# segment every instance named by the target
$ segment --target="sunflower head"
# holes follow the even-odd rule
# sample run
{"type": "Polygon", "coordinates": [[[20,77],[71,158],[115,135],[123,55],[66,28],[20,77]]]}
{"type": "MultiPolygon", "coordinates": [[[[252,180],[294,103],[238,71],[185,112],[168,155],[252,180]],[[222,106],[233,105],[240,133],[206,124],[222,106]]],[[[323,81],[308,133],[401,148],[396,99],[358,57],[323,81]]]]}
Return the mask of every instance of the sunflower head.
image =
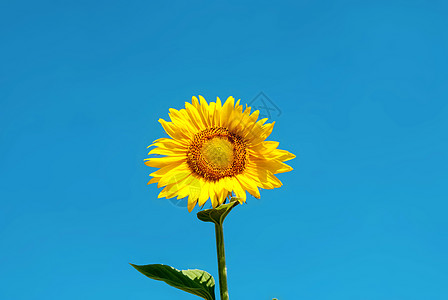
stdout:
{"type": "Polygon", "coordinates": [[[196,204],[203,206],[209,198],[213,207],[220,205],[229,197],[233,195],[242,203],[246,201],[246,191],[256,198],[261,198],[258,188],[271,189],[282,186],[280,181],[274,174],[291,171],[291,167],[283,162],[296,157],[288,151],[277,149],[279,142],[264,140],[271,134],[275,122],[266,124],[267,119],[258,120],[259,111],[251,112],[251,107],[247,107],[243,112],[243,106],[231,96],[222,104],[219,98],[214,102],[209,103],[202,97],[192,97],[192,103],[186,102],[183,110],[170,109],[170,123],[160,118],[159,122],[171,138],[162,138],[155,141],[149,147],[155,147],[148,154],[164,155],[161,157],[153,157],[145,159],[145,164],[159,169],[149,175],[153,177],[148,183],[158,183],[158,187],[164,187],[158,197],[174,198],[178,199],[188,197],[188,211],[192,210],[196,204]]]}

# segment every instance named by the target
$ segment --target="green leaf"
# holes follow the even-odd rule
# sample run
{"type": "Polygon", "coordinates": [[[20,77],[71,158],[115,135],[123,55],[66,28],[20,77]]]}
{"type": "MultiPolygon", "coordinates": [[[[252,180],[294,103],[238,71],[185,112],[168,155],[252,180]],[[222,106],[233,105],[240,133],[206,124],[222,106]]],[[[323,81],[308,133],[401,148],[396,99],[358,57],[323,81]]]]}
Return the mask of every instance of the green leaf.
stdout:
{"type": "Polygon", "coordinates": [[[130,264],[136,269],[144,275],[152,279],[163,281],[168,284],[174,287],[198,296],[208,300],[215,300],[215,291],[214,293],[215,283],[214,279],[210,274],[205,271],[195,269],[193,270],[178,270],[170,266],[161,264],[139,265],[130,264]]]}
{"type": "Polygon", "coordinates": [[[234,198],[232,198],[231,202],[227,204],[223,204],[213,209],[209,209],[198,212],[197,215],[198,219],[205,222],[212,222],[216,224],[221,224],[223,223],[225,218],[230,212],[239,202],[234,200],[234,198]]]}

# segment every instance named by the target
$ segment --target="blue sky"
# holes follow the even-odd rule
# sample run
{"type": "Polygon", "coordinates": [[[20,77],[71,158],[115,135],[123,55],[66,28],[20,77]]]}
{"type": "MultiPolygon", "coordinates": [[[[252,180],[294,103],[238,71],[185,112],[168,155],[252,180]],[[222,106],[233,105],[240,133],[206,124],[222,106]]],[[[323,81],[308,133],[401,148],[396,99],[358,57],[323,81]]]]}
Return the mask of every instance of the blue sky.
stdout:
{"type": "Polygon", "coordinates": [[[199,268],[218,276],[213,226],[200,222],[181,205],[157,197],[157,186],[146,186],[151,169],[142,164],[150,142],[165,135],[157,120],[168,117],[168,108],[179,108],[194,95],[202,95],[209,99],[234,97],[248,104],[262,91],[279,110],[270,117],[277,122],[270,139],[280,141],[280,147],[298,155],[291,163],[295,171],[279,175],[284,187],[263,192],[260,200],[249,197],[247,204],[234,210],[225,222],[225,235],[230,299],[311,299],[315,300],[448,299],[448,230],[447,207],[448,157],[448,62],[447,3],[443,1],[278,1],[274,3],[229,1],[38,1],[2,1],[0,13],[0,299],[199,299],[141,275],[128,265],[129,261],[136,264],[165,263],[180,269],[199,268]]]}

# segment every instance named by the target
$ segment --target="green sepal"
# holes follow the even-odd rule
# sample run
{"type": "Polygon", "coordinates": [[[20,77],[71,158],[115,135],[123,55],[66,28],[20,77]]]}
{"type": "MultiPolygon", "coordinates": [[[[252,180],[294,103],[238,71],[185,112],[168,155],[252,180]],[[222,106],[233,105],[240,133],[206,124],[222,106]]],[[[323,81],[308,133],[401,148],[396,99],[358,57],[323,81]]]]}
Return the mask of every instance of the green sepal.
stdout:
{"type": "Polygon", "coordinates": [[[199,220],[206,222],[212,222],[219,225],[223,223],[225,218],[235,206],[239,204],[240,203],[234,199],[236,198],[232,198],[230,203],[226,204],[223,204],[215,208],[211,209],[204,210],[197,213],[197,216],[199,220]]]}
{"type": "Polygon", "coordinates": [[[207,300],[215,300],[215,291],[214,293],[215,283],[214,279],[210,274],[205,271],[196,269],[190,270],[178,270],[170,266],[161,264],[139,265],[131,264],[134,268],[144,275],[152,279],[163,281],[169,285],[200,297],[207,300]]]}

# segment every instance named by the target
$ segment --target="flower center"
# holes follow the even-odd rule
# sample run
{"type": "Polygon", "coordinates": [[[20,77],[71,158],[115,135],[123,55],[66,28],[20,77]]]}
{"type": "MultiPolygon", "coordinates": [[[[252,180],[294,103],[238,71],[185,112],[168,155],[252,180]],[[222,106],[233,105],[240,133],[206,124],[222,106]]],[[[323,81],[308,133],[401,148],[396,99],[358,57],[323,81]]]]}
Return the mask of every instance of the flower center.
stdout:
{"type": "Polygon", "coordinates": [[[202,131],[196,134],[191,142],[187,156],[187,163],[193,172],[207,180],[216,181],[223,177],[234,176],[243,172],[246,165],[246,145],[242,138],[232,133],[227,129],[222,127],[214,127],[202,131]]]}
{"type": "Polygon", "coordinates": [[[219,137],[214,137],[210,139],[203,143],[201,150],[202,156],[207,163],[219,169],[225,169],[231,166],[231,164],[233,161],[233,145],[228,139],[218,136],[219,137]]]}

